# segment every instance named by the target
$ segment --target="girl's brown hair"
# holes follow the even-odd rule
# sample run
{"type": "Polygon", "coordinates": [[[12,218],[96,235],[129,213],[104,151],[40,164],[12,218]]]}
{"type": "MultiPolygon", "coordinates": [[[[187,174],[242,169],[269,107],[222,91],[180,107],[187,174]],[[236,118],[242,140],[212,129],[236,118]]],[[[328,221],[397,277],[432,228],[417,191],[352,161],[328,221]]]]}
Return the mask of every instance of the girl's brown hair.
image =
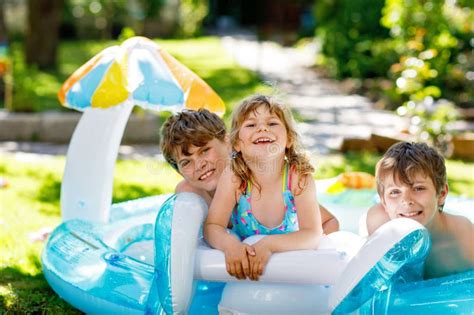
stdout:
{"type": "MultiPolygon", "coordinates": [[[[306,185],[306,176],[314,172],[314,167],[312,166],[301,145],[300,138],[294,127],[294,120],[290,110],[280,102],[276,101],[273,97],[262,95],[254,95],[242,101],[237,108],[235,108],[232,116],[232,120],[230,136],[230,140],[232,147],[237,146],[239,139],[239,132],[243,123],[250,113],[256,111],[258,107],[263,106],[272,114],[274,114],[279,118],[286,128],[288,148],[285,149],[285,156],[290,166],[290,169],[296,172],[299,176],[298,186],[302,191],[306,185]]],[[[231,166],[235,174],[245,183],[249,181],[253,183],[260,191],[260,188],[254,176],[243,159],[242,154],[233,154],[231,166]]]]}

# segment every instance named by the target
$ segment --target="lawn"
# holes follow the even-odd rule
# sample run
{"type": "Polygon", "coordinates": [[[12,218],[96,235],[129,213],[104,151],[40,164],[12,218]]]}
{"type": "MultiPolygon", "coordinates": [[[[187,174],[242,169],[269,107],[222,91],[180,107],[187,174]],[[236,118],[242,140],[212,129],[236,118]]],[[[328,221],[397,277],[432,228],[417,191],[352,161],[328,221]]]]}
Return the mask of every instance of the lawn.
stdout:
{"type": "MultiPolygon", "coordinates": [[[[49,287],[42,274],[40,259],[43,242],[34,240],[36,234],[45,228],[54,228],[60,221],[60,191],[61,179],[65,161],[64,157],[48,157],[26,154],[0,156],[0,176],[8,181],[8,186],[0,189],[0,313],[74,314],[79,313],[60,299],[49,287]]],[[[176,172],[163,162],[149,159],[139,161],[121,160],[116,164],[113,202],[118,202],[153,195],[171,192],[180,178],[176,172]],[[161,178],[166,178],[166,182],[161,178]]],[[[379,157],[372,154],[349,153],[351,154],[319,157],[316,162],[317,166],[316,178],[327,178],[335,176],[341,172],[358,170],[373,173],[375,164],[379,157]]],[[[447,163],[451,193],[474,198],[474,162],[449,161],[447,163]]]]}
{"type": "MultiPolygon", "coordinates": [[[[173,40],[155,40],[159,45],[202,78],[222,97],[228,109],[245,96],[258,92],[269,91],[269,87],[265,86],[254,72],[243,68],[237,65],[231,55],[226,52],[222,46],[218,37],[203,37],[201,38],[173,40]]],[[[58,70],[53,72],[41,71],[34,68],[27,68],[24,62],[22,43],[12,43],[12,53],[14,65],[14,92],[13,103],[16,111],[36,112],[51,110],[61,110],[56,94],[63,82],[79,67],[103,49],[110,46],[120,44],[116,41],[68,41],[60,43],[59,51],[58,70]]]]}

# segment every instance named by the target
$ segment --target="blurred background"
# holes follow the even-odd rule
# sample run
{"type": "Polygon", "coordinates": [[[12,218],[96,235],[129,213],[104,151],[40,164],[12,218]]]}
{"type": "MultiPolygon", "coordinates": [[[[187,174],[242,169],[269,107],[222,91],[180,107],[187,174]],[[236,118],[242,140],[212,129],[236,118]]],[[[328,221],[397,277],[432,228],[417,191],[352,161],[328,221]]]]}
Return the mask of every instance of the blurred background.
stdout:
{"type": "Polygon", "coordinates": [[[310,47],[314,63],[312,67],[320,76],[336,79],[345,91],[364,95],[372,101],[375,109],[393,110],[400,115],[411,119],[406,131],[425,141],[430,141],[448,154],[452,151],[448,145],[458,130],[451,126],[459,119],[468,120],[474,118],[473,4],[473,0],[288,0],[120,0],[0,0],[0,107],[10,112],[28,112],[61,111],[55,96],[59,87],[72,72],[103,48],[118,43],[131,36],[140,35],[159,40],[177,58],[209,82],[231,108],[231,104],[249,93],[261,90],[258,70],[251,73],[229,68],[229,64],[219,64],[219,45],[215,39],[225,35],[251,34],[258,42],[273,41],[284,47],[310,47]]]}

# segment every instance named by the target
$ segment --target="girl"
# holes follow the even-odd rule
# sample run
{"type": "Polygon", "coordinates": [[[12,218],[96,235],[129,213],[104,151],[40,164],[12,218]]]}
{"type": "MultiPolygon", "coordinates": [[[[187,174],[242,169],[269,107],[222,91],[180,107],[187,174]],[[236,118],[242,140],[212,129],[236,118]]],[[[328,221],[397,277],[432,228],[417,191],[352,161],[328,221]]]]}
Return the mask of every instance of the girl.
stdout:
{"type": "Polygon", "coordinates": [[[230,141],[234,151],[231,166],[224,169],[219,181],[216,192],[211,204],[204,228],[204,236],[211,246],[224,251],[228,273],[239,279],[249,278],[256,281],[262,273],[267,262],[272,253],[292,250],[313,249],[317,248],[322,232],[321,216],[316,197],[315,184],[311,174],[314,170],[305,155],[300,152],[298,136],[293,126],[293,121],[290,111],[269,97],[256,95],[242,102],[233,115],[230,141]],[[256,234],[264,234],[269,235],[251,246],[244,244],[241,240],[256,234]],[[226,229],[229,218],[233,224],[232,230],[238,237],[228,233],[226,229]]]}

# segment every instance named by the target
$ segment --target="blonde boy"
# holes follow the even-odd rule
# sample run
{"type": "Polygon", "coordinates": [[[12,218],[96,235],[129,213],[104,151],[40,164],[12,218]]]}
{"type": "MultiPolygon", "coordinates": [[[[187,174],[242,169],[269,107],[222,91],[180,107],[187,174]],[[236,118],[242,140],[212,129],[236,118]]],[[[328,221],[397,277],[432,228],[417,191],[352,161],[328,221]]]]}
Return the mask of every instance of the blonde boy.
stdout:
{"type": "Polygon", "coordinates": [[[449,214],[442,211],[448,191],[446,171],[444,159],[437,151],[423,143],[413,143],[401,142],[392,146],[377,164],[376,169],[377,190],[382,202],[368,210],[367,219],[367,228],[370,235],[383,224],[392,219],[399,218],[409,218],[417,221],[425,226],[431,234],[432,248],[425,264],[425,278],[434,278],[465,271],[474,268],[474,226],[467,218],[449,214]]]}

